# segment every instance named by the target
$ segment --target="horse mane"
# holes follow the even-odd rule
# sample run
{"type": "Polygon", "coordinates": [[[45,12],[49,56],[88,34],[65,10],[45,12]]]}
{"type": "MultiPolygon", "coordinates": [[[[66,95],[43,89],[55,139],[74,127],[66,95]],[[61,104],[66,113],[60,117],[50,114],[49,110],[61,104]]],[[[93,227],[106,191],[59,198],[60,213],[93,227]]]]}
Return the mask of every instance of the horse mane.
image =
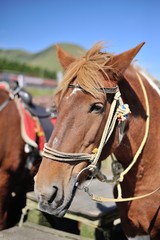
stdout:
{"type": "Polygon", "coordinates": [[[78,58],[68,66],[64,75],[64,77],[57,90],[57,93],[60,92],[62,97],[66,92],[70,84],[76,79],[76,84],[77,84],[87,92],[91,94],[95,97],[96,97],[99,92],[98,93],[98,88],[100,88],[104,87],[104,81],[101,80],[102,78],[102,73],[104,77],[104,79],[103,80],[105,79],[109,81],[109,77],[107,71],[107,70],[111,70],[113,68],[111,64],[109,64],[110,61],[113,56],[112,54],[101,52],[102,48],[104,48],[104,43],[100,42],[94,45],[90,50],[86,51],[84,55],[83,55],[78,58]]]}

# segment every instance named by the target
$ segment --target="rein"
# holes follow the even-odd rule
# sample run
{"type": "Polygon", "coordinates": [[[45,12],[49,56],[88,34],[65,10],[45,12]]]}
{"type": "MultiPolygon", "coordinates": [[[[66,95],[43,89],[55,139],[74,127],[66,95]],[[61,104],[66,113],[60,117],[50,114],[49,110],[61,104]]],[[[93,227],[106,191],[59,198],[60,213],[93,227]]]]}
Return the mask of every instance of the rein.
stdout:
{"type": "MultiPolygon", "coordinates": [[[[94,149],[91,154],[83,153],[66,153],[58,151],[49,147],[45,144],[42,156],[48,158],[52,160],[63,162],[78,161],[89,161],[91,164],[82,170],[78,173],[77,178],[76,186],[78,186],[78,179],[80,175],[83,171],[88,170],[92,172],[100,181],[106,182],[108,181],[105,175],[104,175],[98,170],[97,165],[99,159],[102,152],[104,146],[108,141],[115,127],[118,118],[119,119],[120,133],[122,136],[122,130],[124,127],[124,120],[126,120],[130,112],[128,104],[123,104],[123,101],[118,86],[114,88],[103,88],[98,90],[106,93],[110,93],[115,94],[109,113],[109,114],[102,136],[99,147],[94,149]]],[[[144,96],[146,107],[146,116],[147,114],[145,133],[141,144],[132,161],[129,165],[125,170],[120,172],[118,177],[115,180],[118,192],[118,198],[107,198],[99,196],[94,195],[89,192],[89,188],[85,186],[83,187],[84,189],[94,201],[103,202],[122,202],[135,200],[139,199],[144,198],[153,194],[158,191],[160,187],[153,191],[149,193],[142,195],[134,197],[124,198],[122,196],[122,192],[120,183],[123,182],[125,176],[130,170],[136,162],[144,147],[148,136],[149,130],[150,118],[150,114],[148,98],[144,85],[141,78],[137,72],[137,76],[141,86],[144,96]]],[[[78,88],[84,90],[78,85],[70,85],[69,88],[78,88]]],[[[123,138],[120,135],[120,139],[123,138]]]]}

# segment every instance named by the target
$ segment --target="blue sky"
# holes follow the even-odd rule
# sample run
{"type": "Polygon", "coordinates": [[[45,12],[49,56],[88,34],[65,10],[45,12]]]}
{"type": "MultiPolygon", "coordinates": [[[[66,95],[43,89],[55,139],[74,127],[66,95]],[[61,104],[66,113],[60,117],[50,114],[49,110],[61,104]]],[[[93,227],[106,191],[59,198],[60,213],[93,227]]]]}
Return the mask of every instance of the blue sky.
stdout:
{"type": "Polygon", "coordinates": [[[67,42],[79,44],[86,49],[90,48],[95,43],[98,41],[104,41],[108,47],[107,51],[114,53],[119,53],[129,49],[135,46],[144,40],[146,43],[139,53],[136,58],[141,66],[160,81],[160,62],[159,58],[160,54],[160,0],[154,0],[82,0],[79,1],[73,0],[0,0],[0,48],[9,49],[22,49],[27,51],[36,52],[44,49],[58,42],[67,42]]]}

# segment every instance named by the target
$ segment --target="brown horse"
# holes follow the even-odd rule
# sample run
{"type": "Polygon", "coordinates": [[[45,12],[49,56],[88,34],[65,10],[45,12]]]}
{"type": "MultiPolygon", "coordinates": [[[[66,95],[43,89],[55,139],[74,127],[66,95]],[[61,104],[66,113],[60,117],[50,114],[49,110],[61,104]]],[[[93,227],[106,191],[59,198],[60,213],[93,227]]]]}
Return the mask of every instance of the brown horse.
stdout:
{"type": "Polygon", "coordinates": [[[25,143],[21,137],[20,124],[20,118],[15,102],[11,99],[7,90],[0,88],[0,134],[1,138],[0,143],[0,197],[0,230],[4,229],[4,228],[8,227],[8,212],[10,205],[12,196],[11,195],[14,190],[14,187],[18,180],[19,179],[21,170],[24,168],[25,161],[21,161],[24,159],[24,147],[25,143]]]}
{"type": "MultiPolygon", "coordinates": [[[[116,183],[117,187],[114,192],[120,213],[122,225],[125,233],[128,237],[134,237],[137,235],[149,235],[154,239],[160,239],[160,194],[159,190],[160,184],[159,172],[160,166],[160,127],[159,123],[160,115],[160,94],[150,79],[140,71],[136,70],[130,63],[144,44],[143,42],[134,48],[118,55],[113,55],[102,51],[103,44],[98,43],[83,56],[77,59],[74,58],[57,46],[58,57],[65,71],[64,78],[60,85],[55,97],[58,113],[56,125],[48,143],[44,148],[43,159],[35,179],[35,192],[38,196],[40,209],[51,214],[61,217],[65,214],[70,205],[75,193],[77,186],[85,180],[90,170],[96,175],[95,168],[98,173],[97,163],[113,153],[119,163],[122,165],[123,169],[116,179],[116,183]]],[[[101,201],[101,197],[96,199],[101,201]]]]}
{"type": "Polygon", "coordinates": [[[0,204],[0,230],[14,226],[19,221],[21,214],[21,209],[25,206],[26,196],[26,192],[29,188],[33,189],[33,176],[37,171],[37,167],[41,160],[38,148],[34,147],[30,143],[30,147],[25,140],[24,133],[22,138],[22,121],[20,113],[18,109],[18,102],[20,105],[21,102],[17,95],[20,89],[18,86],[15,90],[11,90],[9,86],[6,82],[0,82],[0,134],[1,138],[0,143],[0,204]]]}

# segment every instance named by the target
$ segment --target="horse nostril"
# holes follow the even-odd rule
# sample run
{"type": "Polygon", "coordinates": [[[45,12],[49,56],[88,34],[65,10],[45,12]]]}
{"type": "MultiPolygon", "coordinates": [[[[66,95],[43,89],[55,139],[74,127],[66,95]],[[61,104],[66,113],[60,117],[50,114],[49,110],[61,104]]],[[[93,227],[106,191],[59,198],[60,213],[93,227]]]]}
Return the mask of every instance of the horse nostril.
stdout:
{"type": "Polygon", "coordinates": [[[51,197],[48,201],[48,203],[52,203],[56,196],[57,195],[58,187],[54,186],[53,187],[53,193],[51,197]]]}

